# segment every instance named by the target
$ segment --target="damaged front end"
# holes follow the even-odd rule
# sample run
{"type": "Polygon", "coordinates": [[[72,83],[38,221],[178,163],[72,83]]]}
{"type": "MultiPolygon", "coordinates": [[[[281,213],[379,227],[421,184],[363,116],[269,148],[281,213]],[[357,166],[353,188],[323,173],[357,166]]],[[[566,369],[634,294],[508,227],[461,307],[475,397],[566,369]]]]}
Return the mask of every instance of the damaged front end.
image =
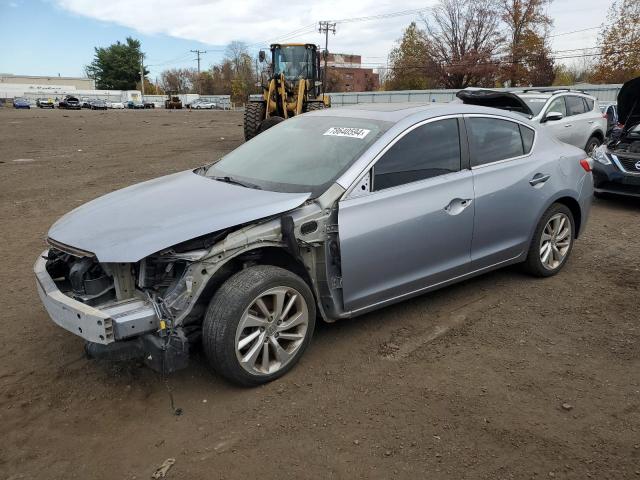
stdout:
{"type": "Polygon", "coordinates": [[[55,323],[86,340],[86,351],[90,356],[122,360],[139,357],[155,370],[167,372],[186,366],[189,348],[188,330],[173,328],[175,315],[188,303],[188,281],[184,277],[190,259],[177,258],[173,259],[149,257],[137,263],[100,263],[93,254],[75,249],[50,240],[51,248],[43,253],[35,265],[38,292],[50,316],[55,323]]]}
{"type": "Polygon", "coordinates": [[[55,323],[86,340],[86,351],[90,356],[119,360],[141,358],[154,370],[169,373],[187,365],[190,347],[200,341],[204,313],[216,289],[233,274],[256,263],[268,263],[294,269],[309,282],[318,301],[319,310],[324,320],[331,321],[340,316],[342,306],[336,201],[345,191],[337,184],[323,195],[290,212],[194,238],[148,256],[136,262],[100,262],[94,254],[49,239],[50,249],[44,252],[34,267],[40,296],[49,314],[55,323]]]}

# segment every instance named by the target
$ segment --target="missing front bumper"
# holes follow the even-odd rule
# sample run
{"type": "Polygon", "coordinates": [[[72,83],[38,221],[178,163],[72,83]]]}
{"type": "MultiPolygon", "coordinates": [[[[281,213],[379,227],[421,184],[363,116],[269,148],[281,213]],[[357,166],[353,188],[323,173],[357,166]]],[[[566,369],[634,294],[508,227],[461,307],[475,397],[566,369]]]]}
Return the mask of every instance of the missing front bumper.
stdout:
{"type": "Polygon", "coordinates": [[[129,299],[125,301],[115,303],[99,309],[85,304],[70,297],[60,291],[46,269],[47,250],[38,259],[34,266],[38,293],[49,315],[54,323],[90,342],[103,345],[157,331],[159,322],[154,310],[149,302],[136,298],[129,299]]]}

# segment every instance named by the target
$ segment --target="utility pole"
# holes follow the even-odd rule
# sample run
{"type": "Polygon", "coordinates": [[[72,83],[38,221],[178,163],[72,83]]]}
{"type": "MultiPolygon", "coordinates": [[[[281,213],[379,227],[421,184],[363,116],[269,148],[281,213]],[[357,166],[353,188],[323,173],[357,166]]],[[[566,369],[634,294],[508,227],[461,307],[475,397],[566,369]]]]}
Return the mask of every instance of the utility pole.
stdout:
{"type": "Polygon", "coordinates": [[[142,100],[144,103],[144,93],[145,95],[144,86],[144,67],[143,62],[144,54],[141,53],[140,58],[140,68],[141,88],[142,100]]]}
{"type": "Polygon", "coordinates": [[[201,94],[200,85],[200,61],[201,63],[200,56],[203,54],[207,53],[207,51],[202,51],[198,49],[194,50],[190,50],[190,52],[195,53],[196,53],[197,57],[197,66],[198,80],[197,78],[198,86],[198,94],[201,94]]]}
{"type": "Polygon", "coordinates": [[[336,30],[336,22],[320,21],[319,26],[318,32],[322,34],[323,32],[325,35],[325,48],[323,56],[324,58],[324,64],[322,86],[323,102],[326,89],[327,62],[328,52],[328,34],[330,30],[335,36],[336,30]]]}

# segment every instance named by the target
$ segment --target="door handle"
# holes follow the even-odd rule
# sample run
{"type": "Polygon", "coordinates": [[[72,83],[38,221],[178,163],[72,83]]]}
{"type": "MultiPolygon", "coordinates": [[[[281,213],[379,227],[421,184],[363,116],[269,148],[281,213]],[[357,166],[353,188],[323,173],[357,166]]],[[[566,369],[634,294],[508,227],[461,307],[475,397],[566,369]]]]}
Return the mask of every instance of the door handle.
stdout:
{"type": "Polygon", "coordinates": [[[596,121],[592,120],[587,123],[592,124],[596,121]]]}
{"type": "Polygon", "coordinates": [[[468,198],[466,199],[454,198],[448,205],[444,207],[445,212],[451,215],[458,215],[472,203],[472,199],[468,198]]]}
{"type": "Polygon", "coordinates": [[[534,176],[529,182],[531,186],[535,186],[539,184],[542,184],[549,180],[550,176],[549,174],[544,174],[538,173],[534,175],[534,176]]]}
{"type": "Polygon", "coordinates": [[[565,124],[564,127],[567,128],[572,126],[572,124],[565,124]]]}

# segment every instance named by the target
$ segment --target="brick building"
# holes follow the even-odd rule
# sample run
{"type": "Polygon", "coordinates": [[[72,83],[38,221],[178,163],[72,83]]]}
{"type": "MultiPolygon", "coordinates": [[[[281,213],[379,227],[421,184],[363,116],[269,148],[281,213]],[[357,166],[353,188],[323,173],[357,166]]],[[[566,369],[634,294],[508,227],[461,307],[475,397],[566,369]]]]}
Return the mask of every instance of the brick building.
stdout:
{"type": "Polygon", "coordinates": [[[371,91],[379,89],[379,75],[370,68],[361,68],[361,56],[348,54],[330,53],[327,59],[327,83],[328,91],[339,92],[350,92],[371,91]]]}

